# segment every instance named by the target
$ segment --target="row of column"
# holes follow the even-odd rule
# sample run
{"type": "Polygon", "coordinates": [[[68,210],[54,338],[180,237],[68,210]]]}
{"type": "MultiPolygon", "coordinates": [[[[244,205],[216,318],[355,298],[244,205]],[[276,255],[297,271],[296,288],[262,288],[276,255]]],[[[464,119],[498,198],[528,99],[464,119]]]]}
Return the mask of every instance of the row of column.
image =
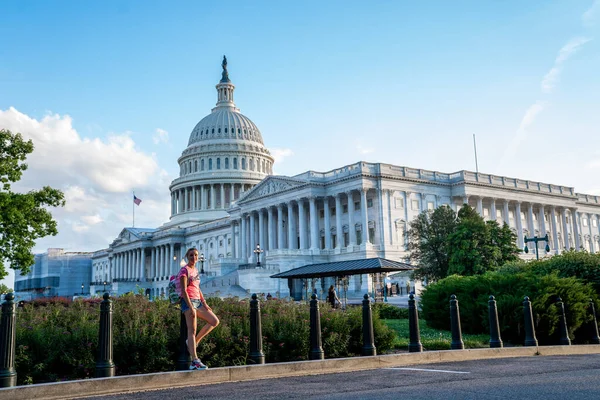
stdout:
{"type": "Polygon", "coordinates": [[[226,183],[216,184],[196,185],[171,191],[171,215],[189,211],[201,210],[222,209],[229,205],[233,200],[237,200],[243,193],[251,188],[252,184],[226,183]]]}
{"type": "MultiPolygon", "coordinates": [[[[590,235],[586,245],[591,253],[599,250],[595,238],[600,235],[600,217],[595,214],[579,213],[576,208],[559,207],[551,205],[537,204],[537,211],[533,211],[535,203],[529,202],[512,201],[514,205],[514,227],[517,233],[517,244],[520,248],[524,248],[524,229],[528,231],[530,236],[535,235],[535,228],[534,213],[537,217],[539,235],[544,236],[547,232],[551,238],[550,246],[557,251],[563,248],[567,250],[574,248],[578,250],[582,247],[581,239],[585,234],[590,235]],[[549,209],[550,233],[546,225],[546,213],[549,209]],[[588,220],[587,227],[582,226],[581,220],[582,216],[588,220]],[[521,212],[526,212],[525,222],[528,226],[524,227],[521,212]],[[596,224],[596,233],[593,228],[593,220],[596,224]],[[572,244],[568,234],[572,234],[573,243],[572,244]],[[583,228],[587,228],[587,232],[583,232],[583,228]],[[562,236],[559,240],[559,230],[562,236]],[[568,213],[571,218],[567,219],[568,213]]],[[[509,210],[511,201],[503,200],[502,220],[511,226],[509,210]]],[[[497,220],[496,198],[489,198],[490,206],[490,219],[497,220]]],[[[483,217],[483,197],[476,197],[476,208],[479,214],[483,217]]],[[[467,197],[464,202],[469,202],[467,197]]]]}
{"type": "MultiPolygon", "coordinates": [[[[110,281],[114,279],[121,280],[136,280],[145,281],[146,278],[153,279],[157,278],[167,279],[179,269],[179,264],[178,260],[182,259],[183,254],[175,255],[175,244],[170,244],[160,245],[148,248],[140,248],[122,251],[114,253],[109,259],[110,281]],[[146,249],[149,249],[150,262],[150,266],[146,275],[146,249]]],[[[180,253],[184,251],[182,246],[180,253]]]]}
{"type": "MultiPolygon", "coordinates": [[[[317,213],[317,197],[312,196],[307,198],[303,198],[249,212],[243,215],[239,222],[240,230],[240,258],[246,258],[252,255],[255,244],[259,243],[263,249],[269,250],[276,249],[320,249],[319,217],[317,213]]],[[[360,189],[336,194],[332,202],[329,196],[323,197],[325,249],[341,249],[343,242],[342,217],[343,213],[342,202],[344,196],[347,200],[348,246],[354,246],[357,242],[357,232],[355,228],[356,222],[361,224],[362,243],[370,243],[368,224],[367,189],[360,189]],[[354,195],[358,191],[360,202],[360,214],[357,220],[355,217],[355,206],[354,195]],[[332,222],[331,207],[335,203],[335,243],[332,243],[332,222]]],[[[232,234],[235,234],[235,229],[232,225],[232,234]]]]}

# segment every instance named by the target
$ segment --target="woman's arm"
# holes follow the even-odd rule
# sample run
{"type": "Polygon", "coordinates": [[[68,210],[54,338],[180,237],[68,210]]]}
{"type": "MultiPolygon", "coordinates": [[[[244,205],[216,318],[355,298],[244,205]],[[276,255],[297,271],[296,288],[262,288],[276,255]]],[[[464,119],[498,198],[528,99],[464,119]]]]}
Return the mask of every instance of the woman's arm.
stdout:
{"type": "Polygon", "coordinates": [[[191,301],[187,292],[187,275],[181,275],[180,278],[180,282],[181,292],[182,290],[181,296],[189,307],[189,309],[194,310],[194,306],[192,305],[191,301]]]}
{"type": "Polygon", "coordinates": [[[199,287],[200,299],[201,303],[206,309],[210,311],[212,310],[209,305],[208,305],[200,288],[199,287]]]}

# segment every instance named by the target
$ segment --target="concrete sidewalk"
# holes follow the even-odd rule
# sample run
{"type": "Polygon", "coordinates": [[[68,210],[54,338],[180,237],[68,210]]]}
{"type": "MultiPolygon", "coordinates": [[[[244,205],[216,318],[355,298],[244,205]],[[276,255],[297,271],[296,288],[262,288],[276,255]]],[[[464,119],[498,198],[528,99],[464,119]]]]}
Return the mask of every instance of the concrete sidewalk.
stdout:
{"type": "Polygon", "coordinates": [[[203,371],[182,371],[124,376],[32,385],[0,389],[0,398],[15,400],[69,399],[190,386],[283,377],[324,374],[443,362],[451,362],[495,358],[560,355],[600,354],[600,345],[575,345],[569,346],[521,347],[494,349],[483,349],[432,351],[420,353],[406,353],[376,356],[279,363],[260,365],[216,368],[203,371]]]}

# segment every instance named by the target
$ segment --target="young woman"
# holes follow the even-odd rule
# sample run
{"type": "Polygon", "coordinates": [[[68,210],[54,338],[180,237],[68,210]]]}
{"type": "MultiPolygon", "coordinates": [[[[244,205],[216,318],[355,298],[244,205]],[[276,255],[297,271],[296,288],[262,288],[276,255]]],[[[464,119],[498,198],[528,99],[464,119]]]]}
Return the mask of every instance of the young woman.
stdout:
{"type": "Polygon", "coordinates": [[[337,308],[337,303],[340,303],[340,301],[336,294],[335,289],[333,285],[331,285],[328,292],[328,301],[330,304],[332,308],[337,308]]]}
{"type": "Polygon", "coordinates": [[[219,320],[206,302],[200,288],[200,277],[199,272],[195,265],[198,259],[198,251],[194,248],[189,248],[186,253],[187,265],[183,266],[178,275],[180,280],[181,294],[181,309],[185,316],[188,330],[188,338],[186,341],[189,353],[193,358],[190,368],[192,370],[202,370],[208,367],[201,362],[197,355],[196,348],[200,341],[219,324],[219,320]],[[205,324],[196,335],[198,317],[204,321],[205,324]]]}

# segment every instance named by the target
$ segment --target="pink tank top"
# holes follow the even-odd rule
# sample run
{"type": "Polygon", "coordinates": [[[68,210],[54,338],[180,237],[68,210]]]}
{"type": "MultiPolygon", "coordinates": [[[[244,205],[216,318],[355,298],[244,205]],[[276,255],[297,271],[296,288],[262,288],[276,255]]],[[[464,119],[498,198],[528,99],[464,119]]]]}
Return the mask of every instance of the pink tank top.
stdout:
{"type": "Polygon", "coordinates": [[[190,299],[200,300],[200,277],[198,269],[194,267],[193,268],[187,266],[182,267],[178,275],[178,280],[182,276],[187,276],[187,292],[190,299]]]}

